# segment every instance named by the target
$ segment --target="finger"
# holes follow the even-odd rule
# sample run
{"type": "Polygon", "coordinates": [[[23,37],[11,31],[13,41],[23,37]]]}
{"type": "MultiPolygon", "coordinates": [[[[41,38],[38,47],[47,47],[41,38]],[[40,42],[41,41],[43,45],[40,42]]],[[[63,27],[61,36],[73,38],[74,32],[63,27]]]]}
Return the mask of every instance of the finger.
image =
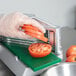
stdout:
{"type": "Polygon", "coordinates": [[[29,19],[23,20],[24,25],[25,24],[30,24],[38,28],[44,33],[45,33],[45,28],[39,23],[33,19],[27,18],[29,19]]]}
{"type": "Polygon", "coordinates": [[[22,39],[31,39],[32,37],[24,33],[24,32],[19,31],[16,33],[16,37],[22,39]]]}
{"type": "Polygon", "coordinates": [[[7,32],[4,31],[3,35],[7,37],[17,38],[22,39],[31,39],[32,37],[28,35],[23,32],[16,29],[11,29],[13,30],[7,30],[7,32]]]}

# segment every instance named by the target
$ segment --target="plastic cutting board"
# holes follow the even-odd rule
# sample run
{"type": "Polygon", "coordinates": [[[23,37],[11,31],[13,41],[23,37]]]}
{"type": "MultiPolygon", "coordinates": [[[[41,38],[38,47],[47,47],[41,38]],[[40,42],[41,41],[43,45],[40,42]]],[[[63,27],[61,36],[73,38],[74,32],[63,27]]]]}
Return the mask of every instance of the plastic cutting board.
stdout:
{"type": "Polygon", "coordinates": [[[15,44],[1,43],[8,48],[10,52],[11,52],[16,56],[17,56],[19,60],[20,60],[26,65],[32,69],[33,71],[37,71],[45,68],[53,65],[60,62],[61,60],[61,59],[57,57],[57,56],[52,53],[51,52],[48,56],[41,58],[34,58],[31,56],[30,55],[28,50],[28,46],[23,46],[19,44],[15,44]]]}

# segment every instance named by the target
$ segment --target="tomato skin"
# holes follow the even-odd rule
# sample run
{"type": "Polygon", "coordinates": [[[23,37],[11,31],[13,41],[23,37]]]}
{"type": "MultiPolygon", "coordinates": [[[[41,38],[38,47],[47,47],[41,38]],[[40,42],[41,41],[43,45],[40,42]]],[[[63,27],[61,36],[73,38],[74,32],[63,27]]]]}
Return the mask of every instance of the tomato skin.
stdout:
{"type": "Polygon", "coordinates": [[[33,43],[29,46],[28,50],[29,48],[29,52],[32,57],[38,58],[46,56],[51,53],[52,47],[50,44],[42,43],[33,43]]]}
{"type": "Polygon", "coordinates": [[[43,41],[46,42],[48,41],[48,37],[47,39],[44,35],[44,33],[43,33],[36,27],[29,24],[23,24],[25,25],[21,26],[22,30],[24,30],[25,33],[31,36],[43,41]]]}
{"type": "Polygon", "coordinates": [[[76,45],[73,45],[69,48],[68,49],[66,53],[66,57],[68,57],[72,55],[76,55],[76,45]]]}
{"type": "Polygon", "coordinates": [[[72,55],[68,57],[67,58],[65,62],[76,62],[76,55],[72,55]]]}

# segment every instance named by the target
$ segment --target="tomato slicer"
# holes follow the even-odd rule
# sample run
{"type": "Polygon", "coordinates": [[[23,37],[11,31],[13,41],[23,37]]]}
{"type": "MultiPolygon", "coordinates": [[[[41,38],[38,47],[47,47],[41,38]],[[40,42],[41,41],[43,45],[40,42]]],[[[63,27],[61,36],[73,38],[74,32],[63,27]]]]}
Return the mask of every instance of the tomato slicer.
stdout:
{"type": "Polygon", "coordinates": [[[0,58],[11,71],[17,76],[36,76],[41,74],[41,73],[54,65],[59,63],[63,57],[62,52],[63,54],[63,51],[61,45],[63,46],[63,44],[61,44],[61,31],[62,33],[61,29],[64,27],[55,26],[46,22],[46,21],[40,19],[35,16],[31,16],[30,14],[30,17],[34,19],[44,26],[45,27],[47,31],[46,31],[45,35],[48,39],[48,42],[47,43],[51,44],[53,48],[52,51],[52,53],[47,56],[42,58],[38,58],[37,60],[37,58],[33,58],[29,55],[27,47],[32,43],[42,42],[44,42],[37,39],[33,38],[35,39],[26,40],[13,38],[8,37],[0,36],[0,43],[1,41],[0,48],[0,58]]]}

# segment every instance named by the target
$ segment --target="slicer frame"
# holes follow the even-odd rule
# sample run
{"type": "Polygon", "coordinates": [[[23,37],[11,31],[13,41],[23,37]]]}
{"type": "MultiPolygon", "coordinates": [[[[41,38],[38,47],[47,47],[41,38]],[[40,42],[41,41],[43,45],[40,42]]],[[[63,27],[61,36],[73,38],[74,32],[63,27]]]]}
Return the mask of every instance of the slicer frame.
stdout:
{"type": "MultiPolygon", "coordinates": [[[[17,57],[18,56],[13,55],[8,49],[1,45],[0,46],[0,50],[1,48],[0,54],[0,58],[5,64],[5,66],[6,64],[8,68],[17,76],[33,76],[41,74],[43,71],[47,69],[47,68],[40,70],[36,72],[34,72],[28,67],[21,62],[17,57]]],[[[55,40],[56,44],[55,42],[55,47],[56,51],[55,49],[54,54],[60,57],[61,58],[63,58],[59,55],[62,55],[62,51],[60,45],[60,32],[59,31],[60,27],[59,26],[55,26],[51,24],[47,23],[44,23],[46,22],[40,19],[35,16],[32,16],[30,17],[36,20],[43,25],[44,25],[44,26],[46,29],[51,28],[56,30],[55,33],[55,40]]]]}

